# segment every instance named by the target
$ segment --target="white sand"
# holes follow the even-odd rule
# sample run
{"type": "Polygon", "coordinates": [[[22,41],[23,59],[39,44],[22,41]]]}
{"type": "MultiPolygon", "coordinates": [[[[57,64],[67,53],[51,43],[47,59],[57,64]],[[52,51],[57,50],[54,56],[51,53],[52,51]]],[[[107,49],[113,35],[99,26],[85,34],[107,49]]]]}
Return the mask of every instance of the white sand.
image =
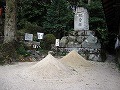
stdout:
{"type": "Polygon", "coordinates": [[[30,76],[31,75],[35,77],[36,76],[40,78],[45,78],[49,79],[54,78],[61,78],[68,77],[73,74],[74,74],[74,72],[68,68],[68,67],[64,65],[55,58],[50,54],[48,54],[44,59],[40,61],[36,64],[29,68],[28,68],[27,72],[29,75],[30,76]]]}
{"type": "MultiPolygon", "coordinates": [[[[90,67],[91,65],[85,60],[80,58],[80,64],[79,62],[78,66],[82,66],[76,68],[77,70],[77,75],[72,73],[74,73],[74,72],[66,66],[65,66],[52,56],[49,54],[48,56],[41,61],[39,62],[31,62],[17,63],[13,65],[10,65],[0,66],[0,90],[120,90],[120,73],[116,67],[114,63],[110,63],[106,62],[107,63],[95,62],[89,62],[92,63],[92,67],[90,67]]],[[[76,61],[77,59],[77,54],[73,55],[74,54],[70,55],[66,56],[67,57],[69,56],[69,59],[65,59],[67,60],[70,60],[70,56],[72,60],[76,61]]],[[[74,62],[73,66],[78,65],[74,62]]]]}
{"type": "Polygon", "coordinates": [[[65,56],[60,60],[62,63],[74,68],[80,68],[81,66],[84,67],[88,67],[92,66],[92,63],[90,61],[86,60],[80,55],[75,51],[74,50],[72,51],[65,56]]]}

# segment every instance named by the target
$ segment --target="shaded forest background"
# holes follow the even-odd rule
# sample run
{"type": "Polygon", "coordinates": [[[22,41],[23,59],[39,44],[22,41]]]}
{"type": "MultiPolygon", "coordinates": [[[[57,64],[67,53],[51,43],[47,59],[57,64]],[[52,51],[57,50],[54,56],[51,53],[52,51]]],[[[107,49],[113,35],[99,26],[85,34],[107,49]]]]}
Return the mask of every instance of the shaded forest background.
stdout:
{"type": "MultiPolygon", "coordinates": [[[[58,32],[63,35],[68,33],[68,32],[73,30],[73,22],[74,17],[73,8],[80,6],[83,6],[88,9],[89,15],[90,16],[89,20],[90,26],[90,30],[96,30],[100,29],[105,30],[106,28],[105,20],[102,6],[101,1],[102,0],[91,0],[90,4],[88,4],[87,0],[17,0],[17,31],[20,32],[36,33],[37,31],[47,33],[53,33],[57,36],[59,35],[56,35],[58,32]]],[[[3,0],[1,0],[1,3],[4,10],[5,7],[5,1],[3,0]]],[[[2,17],[4,20],[4,14],[3,12],[2,17]]]]}
{"type": "MultiPolygon", "coordinates": [[[[97,36],[101,43],[103,47],[102,47],[103,49],[112,48],[112,49],[114,48],[114,44],[109,45],[109,47],[107,46],[109,41],[108,34],[104,14],[102,5],[101,0],[12,0],[16,3],[13,5],[17,5],[15,6],[16,11],[15,16],[16,14],[16,38],[18,38],[17,45],[13,46],[18,48],[17,49],[17,50],[24,55],[28,55],[28,53],[24,50],[26,49],[23,45],[18,42],[19,40],[19,36],[24,36],[25,33],[30,33],[35,34],[38,32],[42,32],[46,34],[44,35],[51,34],[45,37],[51,38],[51,36],[53,40],[47,40],[53,43],[55,39],[56,38],[60,38],[64,36],[69,34],[69,32],[73,31],[74,19],[74,11],[76,7],[84,7],[88,9],[89,15],[89,20],[90,30],[95,31],[95,35],[97,36]]],[[[6,5],[5,0],[0,0],[0,7],[2,7],[3,11],[1,18],[2,23],[1,24],[1,30],[0,32],[3,37],[5,30],[4,31],[5,20],[5,9],[6,5]]],[[[2,45],[1,48],[3,49],[7,45],[2,45]]],[[[7,0],[7,1],[9,5],[12,1],[7,0]]],[[[8,45],[8,46],[12,46],[13,45],[8,45]]],[[[4,50],[2,51],[6,51],[8,50],[4,50]]],[[[12,53],[10,57],[13,55],[12,53]]],[[[45,46],[45,43],[44,45],[41,46],[45,46]]],[[[9,53],[8,51],[7,53],[9,53]]],[[[11,8],[10,9],[11,11],[11,8]]]]}

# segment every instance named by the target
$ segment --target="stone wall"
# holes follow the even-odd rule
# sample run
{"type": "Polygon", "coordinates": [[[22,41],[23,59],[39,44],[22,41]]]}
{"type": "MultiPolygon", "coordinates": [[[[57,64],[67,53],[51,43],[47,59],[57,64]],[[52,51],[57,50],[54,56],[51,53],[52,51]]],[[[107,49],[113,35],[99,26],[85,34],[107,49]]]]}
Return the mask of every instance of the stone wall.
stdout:
{"type": "Polygon", "coordinates": [[[98,39],[96,38],[98,37],[95,37],[93,32],[88,30],[82,30],[78,31],[73,31],[73,32],[68,35],[70,36],[64,36],[60,41],[60,46],[59,48],[61,52],[66,52],[64,51],[69,52],[73,50],[76,50],[77,52],[85,57],[87,58],[85,59],[94,60],[101,60],[100,57],[100,53],[101,45],[98,39]]]}

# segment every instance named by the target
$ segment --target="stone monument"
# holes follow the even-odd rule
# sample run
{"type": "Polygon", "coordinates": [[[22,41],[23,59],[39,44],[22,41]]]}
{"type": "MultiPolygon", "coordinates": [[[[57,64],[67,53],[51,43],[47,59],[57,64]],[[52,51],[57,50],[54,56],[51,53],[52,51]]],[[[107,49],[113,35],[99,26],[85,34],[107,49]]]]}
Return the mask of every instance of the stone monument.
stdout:
{"type": "Polygon", "coordinates": [[[89,20],[88,22],[89,18],[89,15],[87,9],[86,9],[82,7],[77,7],[75,12],[74,19],[74,29],[75,31],[84,30],[89,30],[89,20]]]}
{"type": "Polygon", "coordinates": [[[85,59],[94,60],[100,60],[100,51],[101,45],[98,39],[96,39],[98,38],[94,36],[94,32],[90,30],[89,29],[89,15],[87,9],[86,9],[83,7],[77,7],[75,12],[74,19],[74,31],[73,31],[68,35],[70,36],[66,36],[62,37],[62,39],[60,41],[60,45],[59,49],[62,51],[67,51],[69,52],[73,50],[76,50],[77,52],[85,57],[87,58],[85,59]]]}

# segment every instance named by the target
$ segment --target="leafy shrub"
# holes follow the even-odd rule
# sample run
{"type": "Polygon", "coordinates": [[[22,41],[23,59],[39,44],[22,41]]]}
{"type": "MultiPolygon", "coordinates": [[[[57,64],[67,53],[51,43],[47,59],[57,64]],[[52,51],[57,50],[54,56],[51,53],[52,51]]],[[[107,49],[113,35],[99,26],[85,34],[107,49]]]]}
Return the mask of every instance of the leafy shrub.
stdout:
{"type": "Polygon", "coordinates": [[[29,33],[36,34],[36,32],[43,32],[43,28],[40,26],[39,26],[35,23],[27,22],[29,21],[24,21],[23,25],[22,26],[17,32],[18,35],[24,35],[25,33],[29,33]]]}
{"type": "Polygon", "coordinates": [[[35,23],[26,22],[25,25],[26,32],[32,33],[41,32],[43,31],[43,28],[39,26],[35,23]]]}
{"type": "Polygon", "coordinates": [[[30,55],[29,51],[28,53],[25,46],[23,43],[20,43],[17,48],[17,53],[25,57],[30,55]]]}
{"type": "Polygon", "coordinates": [[[43,41],[41,42],[41,46],[43,49],[50,50],[51,48],[51,44],[54,44],[56,39],[56,37],[52,34],[46,34],[44,37],[43,41]]]}
{"type": "Polygon", "coordinates": [[[17,35],[20,36],[24,36],[26,34],[24,33],[29,33],[33,34],[37,32],[38,31],[40,31],[39,26],[38,27],[35,23],[33,24],[27,21],[24,21],[21,29],[17,30],[17,35]]]}
{"type": "Polygon", "coordinates": [[[24,36],[26,31],[28,30],[25,29],[19,29],[21,30],[17,30],[17,35],[22,36],[24,36]]]}

